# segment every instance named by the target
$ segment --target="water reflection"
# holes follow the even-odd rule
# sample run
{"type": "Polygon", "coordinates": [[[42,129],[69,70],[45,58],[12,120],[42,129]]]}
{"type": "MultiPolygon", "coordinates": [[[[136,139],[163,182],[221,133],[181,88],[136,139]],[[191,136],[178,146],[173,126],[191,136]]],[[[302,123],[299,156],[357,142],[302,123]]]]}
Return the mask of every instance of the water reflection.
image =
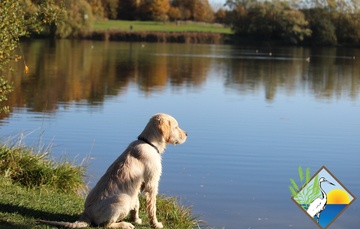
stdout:
{"type": "MultiPolygon", "coordinates": [[[[107,96],[118,95],[129,89],[133,85],[139,87],[145,96],[164,91],[169,83],[173,88],[182,87],[199,87],[206,82],[210,70],[216,71],[218,76],[222,78],[227,89],[234,90],[240,93],[255,92],[264,90],[267,101],[275,100],[278,90],[284,90],[290,94],[294,93],[300,88],[308,90],[317,98],[330,98],[342,96],[348,96],[355,99],[359,96],[360,76],[360,65],[356,65],[357,61],[354,57],[359,56],[360,51],[355,49],[325,48],[320,49],[298,48],[274,48],[256,49],[251,47],[243,48],[228,46],[196,45],[151,43],[142,44],[138,43],[103,42],[62,40],[57,41],[38,40],[21,44],[30,72],[29,74],[20,73],[21,70],[11,73],[10,78],[14,83],[14,90],[8,102],[11,108],[16,107],[25,107],[31,111],[42,112],[51,112],[56,110],[59,103],[65,103],[71,101],[85,101],[89,104],[95,106],[101,104],[107,96]]],[[[15,68],[22,69],[23,65],[19,62],[15,68]]]]}
{"type": "MultiPolygon", "coordinates": [[[[11,75],[15,89],[9,101],[12,110],[11,117],[0,121],[1,129],[3,135],[40,128],[42,142],[51,142],[55,137],[56,155],[62,155],[63,146],[73,156],[85,157],[90,153],[94,160],[89,166],[89,174],[94,175],[90,182],[95,182],[129,142],[135,139],[148,117],[156,112],[167,112],[176,116],[191,134],[188,142],[180,147],[169,147],[169,152],[164,155],[164,168],[160,191],[170,196],[179,196],[187,200],[186,204],[194,206],[194,213],[204,215],[204,220],[219,228],[287,228],[291,226],[305,228],[314,226],[291,201],[288,186],[290,177],[296,177],[298,165],[309,166],[313,172],[326,164],[356,196],[360,195],[358,173],[360,124],[358,107],[360,67],[358,63],[359,50],[338,48],[309,49],[305,48],[268,48],[207,45],[165,44],[77,41],[64,40],[50,42],[40,40],[22,44],[30,72],[21,76],[23,65],[14,66],[21,69],[11,75]]],[[[356,228],[359,207],[353,206],[337,221],[345,228],[356,228]]],[[[39,139],[34,136],[28,142],[35,143],[39,139]]]]}

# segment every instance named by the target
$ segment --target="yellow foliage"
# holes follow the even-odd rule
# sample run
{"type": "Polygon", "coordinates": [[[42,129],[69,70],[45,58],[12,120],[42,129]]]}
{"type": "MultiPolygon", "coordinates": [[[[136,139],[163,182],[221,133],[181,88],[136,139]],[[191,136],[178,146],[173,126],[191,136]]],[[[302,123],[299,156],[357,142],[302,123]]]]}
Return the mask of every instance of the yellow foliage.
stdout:
{"type": "Polygon", "coordinates": [[[29,73],[29,69],[27,65],[25,65],[24,73],[25,72],[27,75],[29,73]]]}

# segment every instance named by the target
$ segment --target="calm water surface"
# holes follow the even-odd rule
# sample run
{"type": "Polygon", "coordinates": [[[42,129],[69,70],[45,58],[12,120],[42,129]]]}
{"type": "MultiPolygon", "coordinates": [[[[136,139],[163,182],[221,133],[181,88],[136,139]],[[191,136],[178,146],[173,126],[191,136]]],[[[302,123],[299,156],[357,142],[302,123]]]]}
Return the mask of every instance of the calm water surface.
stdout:
{"type": "MultiPolygon", "coordinates": [[[[79,162],[85,157],[90,157],[88,182],[92,187],[111,163],[142,130],[150,117],[155,113],[164,112],[173,115],[190,136],[184,145],[168,146],[163,158],[163,173],[160,185],[160,192],[170,196],[177,196],[186,206],[192,206],[193,212],[215,228],[277,228],[319,228],[292,202],[288,187],[290,178],[298,179],[297,166],[310,167],[312,174],[325,165],[356,197],[360,196],[360,49],[330,49],[241,47],[210,45],[127,43],[64,40],[55,42],[37,41],[21,44],[30,70],[28,75],[21,74],[23,66],[19,63],[19,72],[12,73],[11,78],[14,82],[15,90],[8,102],[12,113],[1,117],[0,124],[1,134],[4,139],[21,137],[27,145],[52,145],[55,159],[65,154],[70,158],[77,157],[79,162]]],[[[360,203],[357,199],[329,228],[336,229],[359,228],[360,203]]]]}

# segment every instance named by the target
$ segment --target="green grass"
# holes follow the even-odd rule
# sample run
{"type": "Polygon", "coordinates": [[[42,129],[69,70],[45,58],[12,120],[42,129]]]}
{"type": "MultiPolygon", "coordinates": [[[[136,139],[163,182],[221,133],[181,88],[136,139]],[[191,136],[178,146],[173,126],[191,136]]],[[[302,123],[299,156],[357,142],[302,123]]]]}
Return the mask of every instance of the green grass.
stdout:
{"type": "Polygon", "coordinates": [[[75,221],[82,210],[82,206],[84,201],[83,197],[75,194],[71,194],[63,192],[59,192],[52,189],[38,188],[32,188],[24,187],[18,184],[14,184],[12,180],[8,178],[0,177],[0,228],[48,228],[47,226],[37,223],[36,219],[64,220],[75,221]]]}
{"type": "Polygon", "coordinates": [[[95,22],[93,29],[96,31],[111,30],[129,31],[144,32],[206,32],[226,34],[233,34],[230,28],[223,26],[219,24],[199,23],[185,22],[177,23],[173,22],[169,22],[163,23],[165,22],[145,21],[135,21],[113,20],[104,20],[95,22]],[[130,30],[130,26],[132,26],[132,30],[130,30]]]}
{"type": "Polygon", "coordinates": [[[14,182],[29,188],[42,186],[52,188],[63,192],[82,193],[87,191],[87,186],[84,180],[86,170],[86,166],[77,166],[72,162],[70,162],[65,159],[60,162],[55,162],[49,158],[50,154],[47,152],[34,153],[31,148],[17,145],[10,146],[12,145],[4,144],[0,149],[0,175],[10,178],[14,182]]]}
{"type": "MultiPolygon", "coordinates": [[[[58,163],[50,160],[48,153],[34,153],[31,149],[21,146],[9,146],[9,144],[0,145],[0,228],[57,228],[35,222],[37,219],[41,219],[57,221],[76,221],[83,210],[84,196],[79,194],[79,190],[83,191],[88,189],[83,179],[85,174],[85,169],[83,165],[74,165],[74,163],[64,160],[58,163]]],[[[200,228],[200,223],[204,228],[204,223],[194,217],[191,213],[191,209],[183,206],[179,204],[176,198],[170,198],[163,196],[159,196],[157,200],[157,209],[158,220],[164,223],[165,228],[176,228],[181,229],[200,228]]],[[[146,213],[144,207],[140,207],[140,216],[143,221],[143,225],[135,227],[145,229],[150,228],[149,221],[146,213]]],[[[141,206],[144,206],[144,198],[140,197],[141,206]]]]}

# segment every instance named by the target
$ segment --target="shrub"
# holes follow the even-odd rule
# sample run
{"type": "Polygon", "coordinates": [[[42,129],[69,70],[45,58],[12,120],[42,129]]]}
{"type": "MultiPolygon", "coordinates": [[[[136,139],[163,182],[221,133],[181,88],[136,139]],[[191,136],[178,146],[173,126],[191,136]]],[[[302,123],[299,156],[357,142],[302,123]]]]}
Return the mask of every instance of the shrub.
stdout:
{"type": "Polygon", "coordinates": [[[82,165],[78,166],[74,165],[74,163],[63,159],[61,162],[55,162],[49,159],[49,152],[39,153],[35,153],[30,148],[22,146],[10,146],[5,144],[0,147],[0,175],[11,178],[14,183],[17,183],[30,188],[45,186],[64,192],[83,193],[88,189],[83,179],[85,175],[86,167],[82,165]]]}
{"type": "Polygon", "coordinates": [[[330,12],[320,8],[312,8],[314,9],[309,9],[303,11],[307,20],[309,21],[309,25],[312,32],[312,35],[309,42],[314,45],[336,45],[337,43],[337,39],[335,31],[335,27],[331,20],[330,16],[330,12]]]}
{"type": "Polygon", "coordinates": [[[57,26],[56,35],[62,38],[71,37],[78,37],[81,33],[85,33],[92,27],[94,20],[91,7],[85,0],[78,0],[74,1],[70,0],[64,0],[65,6],[67,9],[65,14],[61,21],[57,26]]]}
{"type": "Polygon", "coordinates": [[[237,5],[234,11],[235,20],[233,20],[232,27],[238,35],[244,35],[257,38],[259,40],[281,40],[285,42],[295,44],[303,40],[307,36],[311,34],[308,24],[302,12],[290,8],[287,3],[281,2],[270,3],[269,1],[264,3],[257,3],[249,6],[237,5]]]}
{"type": "Polygon", "coordinates": [[[360,44],[360,13],[346,13],[334,12],[332,15],[332,21],[336,28],[335,31],[338,43],[341,44],[360,44]]]}

